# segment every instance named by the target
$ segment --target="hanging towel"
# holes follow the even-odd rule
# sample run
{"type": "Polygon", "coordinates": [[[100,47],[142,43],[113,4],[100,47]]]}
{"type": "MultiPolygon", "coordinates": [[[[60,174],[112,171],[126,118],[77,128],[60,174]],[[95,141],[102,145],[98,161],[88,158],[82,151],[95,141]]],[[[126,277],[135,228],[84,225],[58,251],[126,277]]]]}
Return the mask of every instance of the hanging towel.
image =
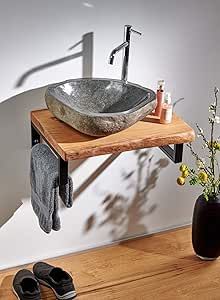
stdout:
{"type": "MultiPolygon", "coordinates": [[[[31,155],[31,170],[30,174],[31,188],[31,201],[33,209],[38,218],[41,229],[47,233],[50,233],[52,229],[57,231],[61,228],[60,219],[58,213],[58,208],[59,188],[58,184],[59,180],[58,173],[58,160],[48,146],[44,144],[37,144],[32,148],[31,155]]],[[[61,197],[63,202],[66,207],[71,207],[72,205],[73,186],[72,179],[68,176],[68,182],[65,187],[62,188],[62,193],[61,197]]]]}

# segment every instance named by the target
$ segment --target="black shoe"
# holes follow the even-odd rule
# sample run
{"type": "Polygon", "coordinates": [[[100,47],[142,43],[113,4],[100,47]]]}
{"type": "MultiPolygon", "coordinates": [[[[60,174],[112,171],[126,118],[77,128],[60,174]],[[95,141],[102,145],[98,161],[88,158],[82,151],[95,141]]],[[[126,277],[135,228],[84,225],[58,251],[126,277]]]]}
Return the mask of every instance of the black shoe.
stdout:
{"type": "Polygon", "coordinates": [[[37,262],[33,267],[33,271],[35,276],[39,282],[39,283],[48,287],[52,289],[57,298],[57,299],[62,300],[72,299],[76,297],[76,293],[71,276],[60,268],[54,267],[46,263],[42,262],[37,262]]]}
{"type": "Polygon", "coordinates": [[[13,280],[13,291],[17,298],[21,300],[39,300],[41,299],[40,292],[40,288],[39,284],[34,275],[31,271],[24,269],[18,272],[15,276],[13,280]]]}

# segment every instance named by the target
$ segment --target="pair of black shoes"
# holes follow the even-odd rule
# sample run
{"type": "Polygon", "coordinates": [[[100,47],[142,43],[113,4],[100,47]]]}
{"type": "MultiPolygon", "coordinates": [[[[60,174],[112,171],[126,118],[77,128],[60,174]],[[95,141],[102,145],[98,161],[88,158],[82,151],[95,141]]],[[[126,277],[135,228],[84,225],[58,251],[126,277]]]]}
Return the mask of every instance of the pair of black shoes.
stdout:
{"type": "Polygon", "coordinates": [[[52,289],[57,299],[62,300],[67,300],[72,299],[76,297],[76,293],[72,278],[69,274],[60,268],[54,267],[46,263],[42,262],[37,262],[33,267],[33,274],[31,271],[24,269],[19,271],[15,276],[13,282],[13,291],[19,300],[41,300],[40,285],[41,284],[48,287],[52,289]]]}

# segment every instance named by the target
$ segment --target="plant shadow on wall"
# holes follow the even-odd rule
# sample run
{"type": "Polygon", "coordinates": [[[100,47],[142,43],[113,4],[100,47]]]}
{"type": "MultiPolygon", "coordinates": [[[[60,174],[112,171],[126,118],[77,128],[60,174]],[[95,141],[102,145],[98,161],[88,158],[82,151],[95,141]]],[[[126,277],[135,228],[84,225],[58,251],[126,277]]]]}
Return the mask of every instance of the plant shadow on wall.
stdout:
{"type": "Polygon", "coordinates": [[[102,202],[102,215],[104,216],[99,218],[94,212],[87,220],[84,229],[84,233],[88,233],[95,226],[102,227],[106,225],[111,225],[111,229],[110,233],[113,239],[120,239],[149,232],[146,225],[146,217],[153,213],[157,207],[156,203],[152,204],[150,201],[150,193],[156,186],[161,171],[168,166],[169,160],[165,158],[162,158],[155,161],[154,156],[151,152],[151,150],[138,150],[133,153],[136,155],[137,163],[137,170],[133,170],[129,172],[121,172],[122,182],[126,185],[126,189],[132,197],[129,197],[120,193],[115,193],[108,192],[102,202]]]}
{"type": "MultiPolygon", "coordinates": [[[[29,173],[30,149],[30,142],[31,138],[30,127],[30,111],[46,107],[45,106],[44,96],[47,86],[31,90],[30,90],[15,96],[0,103],[0,136],[1,140],[0,151],[0,227],[6,223],[15,212],[22,204],[22,201],[30,197],[29,173]]],[[[50,63],[37,67],[27,72],[21,76],[17,84],[19,86],[33,73],[55,65],[62,62],[79,57],[80,55],[83,56],[82,77],[92,77],[93,39],[93,34],[92,32],[83,35],[83,39],[74,46],[82,44],[82,50],[80,54],[68,56],[68,58],[59,59],[50,63]]],[[[77,161],[71,165],[71,171],[77,168],[84,161],[77,161]]]]}

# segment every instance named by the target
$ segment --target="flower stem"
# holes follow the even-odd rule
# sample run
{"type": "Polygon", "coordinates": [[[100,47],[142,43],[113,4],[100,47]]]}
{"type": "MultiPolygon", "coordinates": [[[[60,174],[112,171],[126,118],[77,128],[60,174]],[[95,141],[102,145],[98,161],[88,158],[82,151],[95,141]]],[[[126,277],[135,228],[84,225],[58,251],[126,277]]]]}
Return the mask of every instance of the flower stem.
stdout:
{"type": "MultiPolygon", "coordinates": [[[[212,182],[213,190],[213,194],[216,195],[215,177],[215,158],[216,152],[214,148],[214,134],[215,124],[215,120],[212,120],[211,125],[211,159],[211,167],[213,178],[212,182]]],[[[213,115],[215,119],[216,116],[217,110],[218,99],[217,95],[218,93],[218,91],[216,88],[214,93],[215,95],[215,102],[213,115]]]]}

